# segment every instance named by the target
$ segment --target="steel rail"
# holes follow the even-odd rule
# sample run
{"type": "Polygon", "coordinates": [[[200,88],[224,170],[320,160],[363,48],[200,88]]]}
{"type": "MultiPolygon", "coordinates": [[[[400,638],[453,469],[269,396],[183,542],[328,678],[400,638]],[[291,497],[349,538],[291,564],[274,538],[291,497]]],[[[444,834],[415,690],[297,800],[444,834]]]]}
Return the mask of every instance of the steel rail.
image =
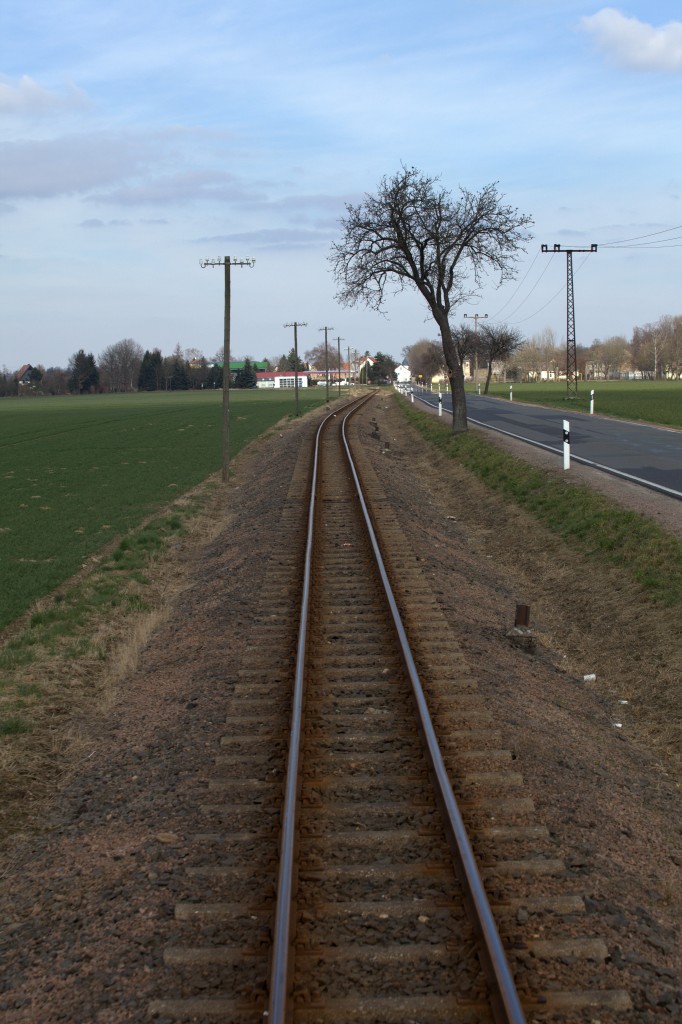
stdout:
{"type": "Polygon", "coordinates": [[[479,944],[479,955],[490,990],[491,1006],[496,1024],[525,1024],[525,1017],[462,818],[443,760],[423,689],[389,579],[373,525],[364,497],[346,434],[347,415],[343,420],[342,433],[347,456],[401,649],[414,694],[420,724],[438,800],[444,812],[447,837],[453,854],[458,875],[467,895],[466,901],[468,914],[479,944]]]}
{"type": "MultiPolygon", "coordinates": [[[[267,1016],[268,1024],[284,1024],[288,1019],[290,977],[293,966],[291,961],[292,933],[292,907],[296,890],[296,864],[295,857],[298,811],[300,750],[303,725],[303,710],[305,691],[305,654],[307,644],[315,513],[320,441],[322,433],[329,421],[339,414],[332,412],[320,424],[315,438],[310,500],[309,505],[300,618],[297,646],[291,725],[281,831],[277,894],[267,1016]]],[[[373,393],[362,397],[353,407],[353,412],[372,397],[373,393]]]]}
{"type": "MultiPolygon", "coordinates": [[[[444,812],[447,836],[455,862],[455,866],[466,893],[467,911],[479,943],[479,955],[490,990],[491,1006],[496,1024],[525,1024],[525,1018],[455,797],[450,784],[428,709],[425,696],[389,580],[347,439],[346,424],[351,415],[373,395],[368,395],[346,412],[342,425],[342,435],[347,456],[402,653],[411,682],[421,729],[439,802],[444,812]]],[[[302,600],[297,649],[290,741],[285,789],[268,1007],[265,1016],[269,1024],[285,1024],[290,1019],[290,979],[292,971],[292,911],[296,887],[296,868],[295,855],[298,811],[299,773],[305,682],[305,654],[307,643],[314,527],[320,439],[322,432],[335,413],[331,413],[320,423],[315,440],[310,503],[309,507],[302,600]]]]}

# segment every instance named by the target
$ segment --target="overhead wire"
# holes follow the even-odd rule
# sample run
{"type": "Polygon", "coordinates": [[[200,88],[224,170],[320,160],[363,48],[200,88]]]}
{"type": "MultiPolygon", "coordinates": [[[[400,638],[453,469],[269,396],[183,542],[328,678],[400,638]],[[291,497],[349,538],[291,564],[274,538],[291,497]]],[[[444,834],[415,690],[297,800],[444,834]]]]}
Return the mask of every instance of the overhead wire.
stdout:
{"type": "MultiPolygon", "coordinates": [[[[682,225],[677,225],[672,227],[629,238],[608,242],[599,243],[599,248],[616,247],[626,247],[631,243],[636,242],[644,247],[648,246],[657,247],[655,243],[643,242],[640,240],[653,238],[674,231],[682,230],[682,225]]],[[[661,240],[666,242],[676,240],[676,238],[682,236],[675,236],[675,238],[661,240]]]]}
{"type": "MultiPolygon", "coordinates": [[[[525,317],[515,321],[509,319],[506,321],[512,325],[523,324],[537,315],[550,305],[557,297],[566,291],[566,282],[541,306],[532,313],[525,317]]],[[[531,289],[523,300],[509,315],[510,317],[517,313],[523,307],[539,285],[544,275],[548,270],[550,266],[550,261],[547,261],[544,268],[531,289]]],[[[501,312],[509,303],[513,295],[509,299],[492,318],[496,320],[501,312]]],[[[588,257],[593,254],[588,253],[576,269],[576,273],[583,267],[588,257]]],[[[525,280],[539,254],[538,252],[527,273],[524,277],[525,280]]],[[[517,288],[514,294],[520,290],[517,288]]]]}
{"type": "MultiPolygon", "coordinates": [[[[514,291],[504,304],[498,309],[496,313],[492,315],[492,319],[497,320],[500,314],[509,304],[514,298],[521,288],[526,279],[530,273],[541,252],[538,251],[532,261],[526,272],[514,291]]],[[[532,294],[532,291],[528,294],[532,294]]]]}
{"type": "MultiPolygon", "coordinates": [[[[682,225],[676,225],[669,228],[618,240],[599,243],[599,248],[644,248],[653,249],[676,248],[682,247],[682,235],[670,235],[671,232],[682,230],[682,225]]],[[[521,289],[524,283],[533,269],[540,253],[538,251],[523,277],[513,292],[500,308],[490,318],[498,322],[501,313],[509,306],[521,289]]],[[[565,282],[543,305],[527,316],[515,321],[510,320],[506,321],[516,326],[532,319],[549,306],[558,296],[566,291],[565,282]]],[[[523,308],[538,287],[549,267],[549,261],[525,297],[511,312],[509,316],[513,316],[523,308]]],[[[591,253],[587,253],[585,257],[576,269],[576,273],[580,271],[591,253]]],[[[565,252],[567,250],[558,250],[557,254],[565,252]]]]}

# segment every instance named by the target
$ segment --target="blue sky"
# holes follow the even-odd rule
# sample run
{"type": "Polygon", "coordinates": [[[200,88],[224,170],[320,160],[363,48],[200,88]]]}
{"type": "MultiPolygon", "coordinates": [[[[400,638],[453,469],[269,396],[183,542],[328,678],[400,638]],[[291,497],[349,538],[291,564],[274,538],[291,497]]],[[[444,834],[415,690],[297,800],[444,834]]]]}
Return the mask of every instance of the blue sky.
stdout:
{"type": "Polygon", "coordinates": [[[680,3],[634,0],[625,5],[537,0],[344,0],[166,1],[26,0],[0,9],[0,364],[14,370],[24,363],[64,366],[79,347],[96,354],[125,336],[169,354],[177,344],[212,355],[222,346],[223,272],[199,267],[201,257],[254,257],[255,267],[232,270],[232,342],[234,355],[273,356],[292,347],[294,333],[282,325],[298,320],[300,351],[319,344],[325,324],[354,349],[400,354],[404,346],[437,333],[418,294],[407,291],[387,303],[386,315],[338,306],[327,257],[346,207],[406,164],[440,179],[454,193],[496,182],[506,201],[534,218],[533,234],[515,282],[498,289],[493,278],[454,320],[478,313],[516,325],[527,337],[549,328],[566,340],[566,256],[540,254],[541,243],[579,248],[598,243],[596,255],[574,255],[577,342],[587,344],[682,311],[682,10],[680,3]]]}

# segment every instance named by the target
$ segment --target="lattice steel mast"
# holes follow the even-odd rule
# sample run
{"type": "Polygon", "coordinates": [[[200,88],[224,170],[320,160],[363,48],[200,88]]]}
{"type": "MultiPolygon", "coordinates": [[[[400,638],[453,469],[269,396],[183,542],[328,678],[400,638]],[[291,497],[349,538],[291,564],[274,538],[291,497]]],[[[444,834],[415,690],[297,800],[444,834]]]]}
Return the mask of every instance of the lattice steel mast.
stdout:
{"type": "Polygon", "coordinates": [[[562,249],[561,245],[555,244],[551,251],[545,243],[541,247],[541,252],[565,252],[567,259],[567,360],[566,365],[567,397],[577,397],[578,389],[577,354],[576,347],[573,278],[572,256],[574,252],[593,253],[597,251],[597,244],[591,244],[590,248],[580,249],[572,248],[562,249]]]}

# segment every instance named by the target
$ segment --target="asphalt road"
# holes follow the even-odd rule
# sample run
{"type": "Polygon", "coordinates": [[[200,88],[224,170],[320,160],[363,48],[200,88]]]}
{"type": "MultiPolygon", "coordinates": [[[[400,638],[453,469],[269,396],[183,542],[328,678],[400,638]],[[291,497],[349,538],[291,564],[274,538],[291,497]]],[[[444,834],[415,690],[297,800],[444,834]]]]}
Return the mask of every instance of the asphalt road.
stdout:
{"type": "MultiPolygon", "coordinates": [[[[571,411],[565,411],[502,399],[467,394],[467,409],[470,422],[496,430],[551,451],[563,458],[563,421],[568,419],[570,435],[570,458],[625,478],[678,499],[682,499],[682,431],[571,411]]],[[[414,389],[414,399],[438,407],[438,395],[414,389]]],[[[443,416],[451,414],[451,396],[443,393],[443,416]]]]}

